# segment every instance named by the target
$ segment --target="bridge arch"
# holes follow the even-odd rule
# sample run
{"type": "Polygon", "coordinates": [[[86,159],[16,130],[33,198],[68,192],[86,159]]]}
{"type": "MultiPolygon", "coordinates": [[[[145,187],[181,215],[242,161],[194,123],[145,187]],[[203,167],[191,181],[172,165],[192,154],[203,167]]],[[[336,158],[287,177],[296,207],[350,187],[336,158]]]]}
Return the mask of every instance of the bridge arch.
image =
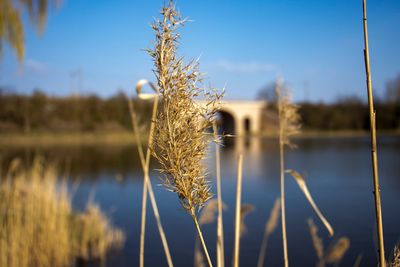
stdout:
{"type": "Polygon", "coordinates": [[[249,117],[245,117],[243,122],[244,124],[244,131],[245,135],[249,135],[250,132],[251,134],[251,119],[249,117]]]}
{"type": "MultiPolygon", "coordinates": [[[[225,133],[233,134],[236,136],[243,136],[260,133],[261,131],[261,126],[262,114],[265,107],[267,103],[264,101],[250,101],[230,100],[226,100],[221,102],[219,114],[220,114],[221,124],[222,128],[230,130],[231,131],[225,133]],[[233,125],[229,128],[223,128],[230,125],[227,124],[233,125]]],[[[197,101],[198,104],[202,105],[206,105],[206,102],[202,101],[197,101]]]]}
{"type": "Polygon", "coordinates": [[[218,111],[217,116],[217,122],[220,133],[221,134],[227,134],[234,135],[236,130],[236,127],[234,115],[229,112],[222,109],[218,111]]]}

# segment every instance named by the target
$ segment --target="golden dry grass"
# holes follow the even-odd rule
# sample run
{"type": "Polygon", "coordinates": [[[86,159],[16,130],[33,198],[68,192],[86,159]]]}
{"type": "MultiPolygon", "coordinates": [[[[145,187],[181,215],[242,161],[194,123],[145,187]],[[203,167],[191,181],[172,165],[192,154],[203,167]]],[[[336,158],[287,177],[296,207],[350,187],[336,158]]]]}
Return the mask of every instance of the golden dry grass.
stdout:
{"type": "Polygon", "coordinates": [[[56,170],[54,166],[45,166],[40,160],[36,160],[32,167],[26,170],[19,167],[19,160],[14,160],[10,165],[8,173],[1,179],[0,192],[0,265],[11,267],[33,267],[37,266],[46,267],[55,267],[70,266],[76,258],[88,259],[93,258],[104,258],[107,251],[113,246],[122,244],[124,237],[122,232],[112,228],[108,221],[98,208],[94,206],[89,206],[88,211],[79,215],[72,211],[70,197],[67,192],[65,184],[58,183],[56,170]]]}

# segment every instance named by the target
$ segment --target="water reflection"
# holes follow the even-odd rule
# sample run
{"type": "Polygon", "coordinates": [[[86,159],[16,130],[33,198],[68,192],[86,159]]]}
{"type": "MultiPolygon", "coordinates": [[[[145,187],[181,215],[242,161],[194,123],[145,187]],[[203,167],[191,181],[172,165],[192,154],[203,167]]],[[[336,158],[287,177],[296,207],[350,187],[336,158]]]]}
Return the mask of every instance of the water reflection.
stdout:
{"type": "MultiPolygon", "coordinates": [[[[298,147],[294,150],[288,150],[286,156],[286,166],[306,174],[307,182],[314,199],[340,236],[348,236],[351,242],[350,250],[345,256],[341,266],[352,266],[359,252],[364,254],[361,266],[376,266],[376,250],[374,244],[375,231],[370,160],[369,137],[357,137],[355,138],[301,138],[294,140],[298,147]]],[[[101,146],[2,148],[0,153],[3,173],[8,164],[13,158],[20,157],[26,166],[38,155],[51,162],[56,162],[61,173],[68,173],[72,181],[81,181],[74,195],[74,208],[84,208],[91,193],[95,190],[95,199],[107,213],[116,225],[125,229],[127,236],[127,242],[123,251],[110,255],[107,260],[108,266],[137,266],[140,226],[140,209],[142,177],[136,146],[101,146]]],[[[241,241],[241,262],[251,266],[256,265],[257,258],[265,222],[279,192],[279,168],[278,141],[273,138],[249,138],[235,139],[231,138],[226,140],[221,150],[222,188],[223,198],[228,207],[225,216],[226,261],[228,265],[232,257],[236,175],[236,163],[238,153],[244,153],[243,203],[252,203],[256,209],[246,219],[248,233],[241,241]]],[[[378,150],[382,192],[383,213],[387,251],[389,252],[400,237],[400,217],[398,211],[400,200],[400,180],[397,176],[400,172],[400,138],[387,136],[378,140],[378,150]]],[[[152,175],[153,185],[175,266],[191,266],[193,262],[193,249],[195,233],[190,219],[180,206],[176,196],[159,186],[158,174],[154,171],[152,175]]],[[[288,243],[291,266],[314,266],[316,260],[306,222],[308,217],[313,217],[314,213],[294,181],[288,176],[286,180],[287,198],[288,243]]],[[[156,226],[150,208],[146,237],[146,264],[150,266],[161,266],[165,264],[156,226]]],[[[282,266],[280,230],[278,226],[277,232],[271,235],[265,266],[282,266]]],[[[215,259],[215,225],[204,226],[204,232],[210,247],[211,257],[215,259]]],[[[214,180],[214,153],[212,145],[207,163],[209,167],[210,179],[214,180]]],[[[327,248],[331,241],[327,236],[319,222],[315,219],[327,248]]],[[[156,168],[153,161],[152,169],[156,168]]]]}
{"type": "MultiPolygon", "coordinates": [[[[137,150],[135,146],[109,146],[65,146],[33,147],[10,147],[1,151],[1,169],[5,171],[12,159],[17,158],[21,159],[23,166],[29,166],[36,157],[42,157],[45,162],[51,163],[56,165],[60,174],[68,174],[71,178],[76,179],[80,177],[86,179],[96,179],[100,174],[109,173],[118,174],[119,179],[128,175],[132,175],[132,171],[136,174],[140,168],[139,158],[137,154],[137,150]]],[[[131,177],[139,178],[135,175],[131,177]]]]}

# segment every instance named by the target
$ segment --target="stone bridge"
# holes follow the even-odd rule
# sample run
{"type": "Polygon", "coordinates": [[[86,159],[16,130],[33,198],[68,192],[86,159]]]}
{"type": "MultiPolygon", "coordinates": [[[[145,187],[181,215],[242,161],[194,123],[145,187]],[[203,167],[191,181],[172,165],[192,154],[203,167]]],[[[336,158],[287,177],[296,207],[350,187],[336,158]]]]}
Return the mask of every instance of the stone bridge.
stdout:
{"type": "MultiPolygon", "coordinates": [[[[265,101],[255,101],[233,100],[227,100],[221,102],[221,107],[218,113],[218,120],[219,128],[226,134],[233,134],[236,136],[243,136],[260,133],[262,125],[262,116],[263,110],[267,104],[265,101]]],[[[197,101],[200,105],[204,105],[207,103],[204,101],[197,101]]]]}

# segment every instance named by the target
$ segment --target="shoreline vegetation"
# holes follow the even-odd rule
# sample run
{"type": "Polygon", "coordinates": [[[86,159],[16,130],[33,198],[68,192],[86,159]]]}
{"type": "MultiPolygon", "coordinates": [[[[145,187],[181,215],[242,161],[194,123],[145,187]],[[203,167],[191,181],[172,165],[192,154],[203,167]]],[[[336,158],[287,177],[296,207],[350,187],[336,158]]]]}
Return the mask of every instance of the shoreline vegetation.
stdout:
{"type": "MultiPolygon", "coordinates": [[[[33,146],[74,145],[129,145],[138,143],[130,131],[119,131],[117,132],[73,132],[59,133],[45,132],[25,134],[23,133],[0,133],[0,144],[2,147],[23,146],[33,146]]],[[[295,139],[308,138],[341,138],[364,137],[369,137],[369,131],[349,130],[326,131],[318,130],[303,130],[302,132],[294,137],[295,139]]],[[[400,130],[382,130],[377,132],[378,136],[400,136],[400,130]]],[[[273,132],[268,133],[263,133],[247,136],[251,138],[255,137],[266,138],[277,138],[279,133],[273,132]]],[[[147,134],[143,134],[141,142],[147,142],[146,138],[147,134]]]]}

